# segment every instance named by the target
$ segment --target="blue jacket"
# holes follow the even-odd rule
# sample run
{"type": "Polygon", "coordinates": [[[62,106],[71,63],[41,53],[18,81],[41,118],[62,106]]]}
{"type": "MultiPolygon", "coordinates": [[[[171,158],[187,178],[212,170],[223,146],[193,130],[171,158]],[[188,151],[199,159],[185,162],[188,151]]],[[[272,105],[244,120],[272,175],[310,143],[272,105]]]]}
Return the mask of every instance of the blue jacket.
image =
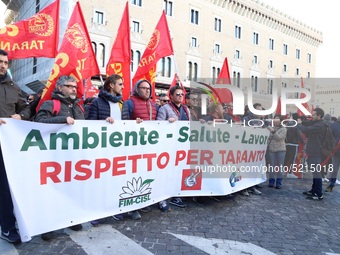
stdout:
{"type": "Polygon", "coordinates": [[[87,118],[89,120],[104,120],[108,117],[110,117],[110,108],[109,101],[114,103],[118,103],[121,110],[122,108],[122,103],[123,105],[122,97],[121,95],[115,96],[111,94],[107,91],[103,89],[99,92],[98,98],[95,99],[91,104],[89,108],[89,110],[87,118]]]}

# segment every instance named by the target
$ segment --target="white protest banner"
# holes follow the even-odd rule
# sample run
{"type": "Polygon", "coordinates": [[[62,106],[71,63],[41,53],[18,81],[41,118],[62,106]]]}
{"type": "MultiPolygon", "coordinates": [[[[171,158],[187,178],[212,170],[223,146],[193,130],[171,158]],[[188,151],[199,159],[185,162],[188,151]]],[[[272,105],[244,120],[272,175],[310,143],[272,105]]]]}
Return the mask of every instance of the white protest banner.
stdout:
{"type": "Polygon", "coordinates": [[[142,208],[168,198],[176,196],[224,195],[232,193],[265,181],[264,165],[266,146],[269,133],[266,129],[248,127],[223,125],[214,126],[197,122],[190,122],[179,121],[174,123],[153,121],[138,124],[134,121],[116,121],[113,125],[103,121],[76,121],[74,125],[58,124],[46,124],[6,119],[7,124],[0,126],[1,144],[22,241],[28,241],[34,235],[109,216],[142,208]]]}

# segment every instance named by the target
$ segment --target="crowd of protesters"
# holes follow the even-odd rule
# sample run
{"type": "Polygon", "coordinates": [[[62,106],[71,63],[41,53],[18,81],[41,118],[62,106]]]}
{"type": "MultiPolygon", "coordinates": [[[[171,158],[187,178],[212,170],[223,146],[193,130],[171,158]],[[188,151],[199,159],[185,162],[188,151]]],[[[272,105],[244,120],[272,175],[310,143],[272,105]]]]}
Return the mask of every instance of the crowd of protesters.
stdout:
{"type": "MultiPolygon", "coordinates": [[[[31,95],[25,100],[18,87],[7,74],[8,64],[8,59],[6,51],[0,50],[0,117],[35,121],[45,123],[57,123],[74,124],[76,119],[105,120],[113,125],[116,120],[135,120],[137,124],[144,121],[163,120],[172,123],[176,121],[197,121],[209,123],[215,120],[223,119],[237,123],[242,122],[255,124],[256,121],[265,121],[266,117],[253,114],[246,105],[245,114],[241,116],[233,115],[233,103],[209,103],[207,114],[203,115],[201,109],[200,94],[187,92],[179,85],[171,87],[168,94],[163,94],[153,102],[151,98],[152,92],[152,84],[146,80],[140,80],[134,86],[133,95],[123,103],[122,94],[124,87],[122,76],[112,75],[107,78],[103,87],[100,91],[98,97],[86,99],[84,105],[80,105],[80,100],[77,96],[77,82],[72,76],[63,76],[59,77],[51,99],[44,102],[36,113],[31,111],[32,104],[39,99],[31,95]]],[[[331,130],[336,142],[340,141],[340,119],[324,120],[325,115],[323,109],[317,108],[312,111],[312,119],[308,120],[302,118],[294,113],[290,118],[298,124],[293,127],[283,126],[281,121],[284,116],[276,115],[273,119],[273,126],[262,125],[270,131],[267,150],[268,154],[267,160],[268,166],[277,166],[279,170],[285,165],[289,167],[288,174],[281,171],[275,171],[270,167],[268,187],[279,189],[283,188],[283,178],[286,174],[295,176],[292,166],[296,161],[299,145],[305,146],[305,151],[307,155],[307,165],[321,165],[325,160],[322,155],[320,141],[324,140],[327,127],[331,130]]],[[[15,225],[15,217],[13,211],[13,205],[8,183],[3,159],[0,146],[0,212],[1,238],[13,243],[19,242],[20,238],[15,225]]],[[[313,171],[313,183],[311,189],[303,193],[310,199],[315,200],[323,199],[322,179],[327,177],[319,171],[313,171]]],[[[340,162],[340,152],[336,152],[327,162],[333,166],[333,171],[329,173],[329,183],[325,191],[332,192],[337,181],[337,175],[340,162]]],[[[241,191],[241,194],[247,196],[251,193],[261,196],[260,184],[241,191]]],[[[186,206],[181,198],[175,197],[168,200],[170,204],[182,208],[186,206]]],[[[161,201],[158,206],[161,211],[168,211],[170,207],[167,201],[161,201]]],[[[126,213],[131,218],[135,220],[142,218],[137,210],[126,213]]],[[[43,240],[50,240],[53,236],[53,231],[42,235],[43,240]]],[[[113,215],[115,220],[122,220],[126,214],[113,215]]],[[[69,227],[75,231],[82,230],[81,224],[69,227]]],[[[259,111],[263,109],[262,104],[256,103],[252,106],[259,111]]],[[[91,222],[94,227],[101,222],[100,219],[91,222]]],[[[151,208],[144,208],[140,210],[147,212],[151,208]]],[[[0,124],[5,124],[5,121],[0,119],[0,124]]],[[[194,201],[202,205],[196,197],[194,201]]]]}

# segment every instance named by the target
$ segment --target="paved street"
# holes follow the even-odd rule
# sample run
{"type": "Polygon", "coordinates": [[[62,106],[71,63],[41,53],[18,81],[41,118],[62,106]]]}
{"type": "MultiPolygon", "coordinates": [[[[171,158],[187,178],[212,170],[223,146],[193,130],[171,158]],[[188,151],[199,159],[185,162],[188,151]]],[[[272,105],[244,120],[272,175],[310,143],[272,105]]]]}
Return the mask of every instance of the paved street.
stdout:
{"type": "Polygon", "coordinates": [[[57,254],[96,254],[100,255],[117,254],[262,254],[340,254],[340,219],[339,215],[340,201],[340,185],[337,185],[331,194],[324,193],[324,201],[314,201],[306,199],[302,192],[310,189],[311,179],[285,179],[281,190],[271,189],[264,182],[261,196],[251,194],[247,197],[237,194],[232,198],[227,198],[217,201],[207,198],[205,206],[198,206],[190,198],[186,198],[187,208],[183,209],[172,206],[172,210],[167,213],[160,212],[155,205],[150,213],[142,213],[142,219],[137,221],[129,220],[117,222],[110,218],[106,219],[99,227],[93,227],[89,224],[84,224],[85,230],[78,232],[74,232],[70,229],[57,231],[57,236],[54,240],[47,242],[38,237],[33,238],[30,242],[13,246],[0,239],[0,255],[7,255],[17,254],[24,255],[57,254]]]}

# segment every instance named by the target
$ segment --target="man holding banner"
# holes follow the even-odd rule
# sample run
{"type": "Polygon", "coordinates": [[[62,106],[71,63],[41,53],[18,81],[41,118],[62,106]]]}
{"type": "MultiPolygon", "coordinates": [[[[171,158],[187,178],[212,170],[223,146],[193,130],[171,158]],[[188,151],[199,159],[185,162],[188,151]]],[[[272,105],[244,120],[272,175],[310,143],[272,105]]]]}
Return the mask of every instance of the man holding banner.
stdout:
{"type": "MultiPolygon", "coordinates": [[[[8,53],[0,48],[0,99],[0,117],[5,118],[11,118],[28,120],[30,116],[30,111],[22,95],[19,87],[15,84],[13,82],[7,71],[9,66],[8,57],[8,53]]],[[[0,212],[1,238],[11,243],[15,243],[20,242],[20,237],[17,232],[15,225],[16,220],[13,211],[13,205],[8,182],[1,149],[0,146],[0,212]]],[[[0,124],[4,124],[6,122],[0,119],[0,124]]]]}
{"type": "MultiPolygon", "coordinates": [[[[190,113],[189,108],[185,105],[182,104],[183,99],[185,95],[183,88],[179,85],[175,85],[177,86],[171,87],[169,92],[170,98],[170,102],[167,104],[161,107],[157,115],[157,120],[167,120],[171,123],[172,123],[177,120],[184,121],[189,121],[190,119],[190,113]]],[[[170,204],[183,208],[187,206],[186,205],[182,200],[182,199],[178,197],[174,197],[170,199],[170,204]]]]}
{"type": "MultiPolygon", "coordinates": [[[[70,125],[74,124],[76,119],[85,119],[84,115],[84,111],[80,104],[80,99],[77,98],[77,83],[76,79],[72,76],[60,76],[57,81],[55,89],[52,94],[52,100],[48,100],[43,103],[39,109],[35,119],[36,122],[49,123],[66,123],[70,125]]],[[[53,232],[48,232],[41,235],[43,240],[49,240],[53,238],[53,232]]],[[[82,225],[78,224],[70,227],[73,231],[78,231],[82,229],[82,225]]]]}

